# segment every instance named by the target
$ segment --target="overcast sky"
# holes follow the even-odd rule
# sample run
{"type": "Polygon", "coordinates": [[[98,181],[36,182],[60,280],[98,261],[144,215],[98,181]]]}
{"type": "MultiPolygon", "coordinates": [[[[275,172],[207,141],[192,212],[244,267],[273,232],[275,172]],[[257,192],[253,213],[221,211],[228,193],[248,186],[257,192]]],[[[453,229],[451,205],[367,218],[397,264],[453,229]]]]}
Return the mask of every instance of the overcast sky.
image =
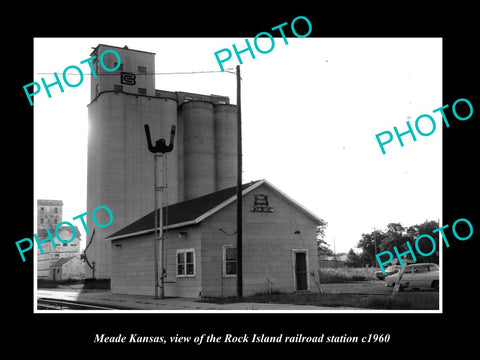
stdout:
{"type": "MultiPolygon", "coordinates": [[[[264,178],[329,223],[325,238],[332,248],[334,238],[337,253],[354,248],[363,233],[371,232],[373,227],[384,228],[391,222],[399,222],[407,226],[430,220],[441,220],[442,200],[442,126],[441,115],[431,111],[442,106],[442,40],[438,38],[288,38],[288,45],[276,37],[275,48],[268,54],[255,53],[256,58],[252,59],[248,52],[242,54],[242,101],[244,182],[264,178]],[[414,129],[415,118],[422,114],[430,114],[437,122],[436,132],[426,138],[417,134],[415,143],[409,134],[403,137],[405,146],[401,147],[396,139],[386,146],[386,155],[382,153],[374,135],[387,130],[393,132],[394,125],[402,132],[407,130],[406,122],[409,118],[414,129]]],[[[75,88],[64,87],[64,93],[51,87],[52,98],[48,98],[44,89],[34,99],[35,131],[35,212],[37,199],[59,199],[64,201],[63,222],[86,211],[86,187],[88,119],[87,106],[90,100],[90,77],[86,76],[83,83],[75,88]]],[[[36,38],[33,81],[53,82],[53,75],[42,74],[56,72],[60,75],[67,66],[76,65],[89,74],[88,66],[79,62],[90,57],[91,49],[100,43],[156,53],[156,73],[220,70],[213,52],[236,44],[239,49],[244,48],[245,38],[200,38],[36,38]]],[[[229,96],[232,103],[236,103],[236,80],[235,75],[225,72],[190,75],[156,75],[156,89],[224,95],[229,96]]],[[[238,63],[234,55],[231,61],[224,63],[225,68],[235,67],[238,63]]],[[[425,133],[431,129],[431,124],[421,122],[420,127],[425,133]]]]}

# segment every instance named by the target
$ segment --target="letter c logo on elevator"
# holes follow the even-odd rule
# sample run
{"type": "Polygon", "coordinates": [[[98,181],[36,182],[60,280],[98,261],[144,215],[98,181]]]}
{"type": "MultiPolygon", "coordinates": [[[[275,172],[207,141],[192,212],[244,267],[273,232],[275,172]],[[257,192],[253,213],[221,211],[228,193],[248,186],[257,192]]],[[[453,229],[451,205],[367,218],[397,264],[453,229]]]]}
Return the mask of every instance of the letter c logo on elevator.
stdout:
{"type": "Polygon", "coordinates": [[[136,75],[132,73],[125,72],[121,72],[121,84],[130,85],[135,85],[136,83],[136,75]]]}

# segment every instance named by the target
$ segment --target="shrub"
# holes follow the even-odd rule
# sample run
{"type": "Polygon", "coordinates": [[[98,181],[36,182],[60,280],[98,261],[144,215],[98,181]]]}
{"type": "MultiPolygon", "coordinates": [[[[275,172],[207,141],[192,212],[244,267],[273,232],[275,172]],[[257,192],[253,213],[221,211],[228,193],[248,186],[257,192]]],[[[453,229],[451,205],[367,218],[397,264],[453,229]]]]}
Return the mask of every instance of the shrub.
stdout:
{"type": "Polygon", "coordinates": [[[320,268],[319,273],[320,283],[339,283],[355,281],[362,281],[371,280],[375,279],[375,268],[320,268]]]}

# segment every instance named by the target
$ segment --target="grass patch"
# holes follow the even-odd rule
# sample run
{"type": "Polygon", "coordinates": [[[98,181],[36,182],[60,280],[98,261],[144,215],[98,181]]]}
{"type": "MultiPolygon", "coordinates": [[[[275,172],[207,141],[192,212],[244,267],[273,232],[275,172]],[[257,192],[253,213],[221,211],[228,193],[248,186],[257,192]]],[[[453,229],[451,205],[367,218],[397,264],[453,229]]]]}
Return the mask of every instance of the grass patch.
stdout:
{"type": "Polygon", "coordinates": [[[423,310],[431,310],[438,309],[438,292],[424,292],[420,293],[412,292],[399,293],[393,298],[388,295],[348,294],[326,293],[322,294],[316,293],[294,293],[261,294],[257,294],[239,299],[235,296],[229,297],[224,297],[204,298],[198,301],[219,304],[226,304],[244,302],[286,304],[307,305],[333,307],[347,307],[371,309],[375,309],[396,310],[400,309],[423,310]]]}
{"type": "Polygon", "coordinates": [[[407,310],[439,310],[439,301],[438,292],[404,292],[396,295],[392,298],[391,296],[372,296],[367,303],[367,307],[371,309],[381,309],[392,310],[396,309],[407,310]]]}
{"type": "Polygon", "coordinates": [[[331,283],[342,283],[356,281],[363,281],[374,280],[376,279],[375,274],[376,268],[320,268],[319,273],[320,283],[326,284],[331,283]]]}

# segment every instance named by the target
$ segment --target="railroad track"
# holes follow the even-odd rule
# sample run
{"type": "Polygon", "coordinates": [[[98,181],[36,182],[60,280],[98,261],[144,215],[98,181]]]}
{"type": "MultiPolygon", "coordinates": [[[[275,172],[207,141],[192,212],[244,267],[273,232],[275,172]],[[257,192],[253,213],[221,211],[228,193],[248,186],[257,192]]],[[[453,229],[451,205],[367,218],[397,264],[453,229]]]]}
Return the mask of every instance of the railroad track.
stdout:
{"type": "Polygon", "coordinates": [[[40,310],[116,310],[116,308],[88,304],[71,301],[54,299],[44,298],[37,298],[37,309],[40,310]]]}

